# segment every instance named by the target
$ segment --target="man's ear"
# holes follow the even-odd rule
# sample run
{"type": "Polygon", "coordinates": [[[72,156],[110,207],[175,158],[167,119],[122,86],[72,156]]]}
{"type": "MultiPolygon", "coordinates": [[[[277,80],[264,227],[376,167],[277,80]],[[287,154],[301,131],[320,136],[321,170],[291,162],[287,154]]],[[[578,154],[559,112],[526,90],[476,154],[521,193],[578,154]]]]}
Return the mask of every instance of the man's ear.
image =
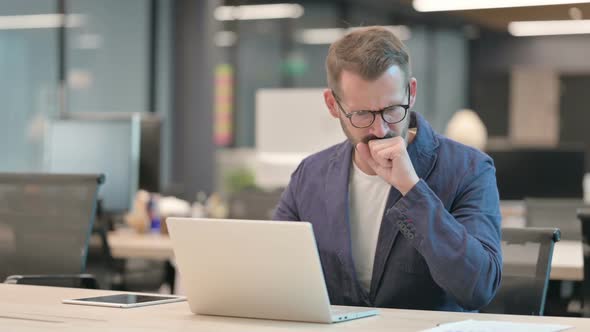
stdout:
{"type": "Polygon", "coordinates": [[[332,93],[331,89],[325,89],[323,93],[325,103],[332,117],[336,118],[340,118],[340,116],[339,112],[337,108],[338,106],[334,97],[332,93]]]}
{"type": "Polygon", "coordinates": [[[410,86],[410,108],[413,108],[414,104],[415,104],[417,95],[417,82],[416,78],[412,77],[410,80],[409,84],[410,86]]]}

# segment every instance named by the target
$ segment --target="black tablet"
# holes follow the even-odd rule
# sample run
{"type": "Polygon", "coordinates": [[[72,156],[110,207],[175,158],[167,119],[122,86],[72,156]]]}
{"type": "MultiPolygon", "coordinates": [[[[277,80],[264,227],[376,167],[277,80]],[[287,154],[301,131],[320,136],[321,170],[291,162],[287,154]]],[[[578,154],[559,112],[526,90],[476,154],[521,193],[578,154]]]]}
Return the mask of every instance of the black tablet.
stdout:
{"type": "Polygon", "coordinates": [[[61,302],[68,304],[74,304],[89,305],[113,307],[128,308],[151,305],[183,301],[187,299],[183,296],[152,295],[125,293],[110,295],[103,296],[73,299],[65,299],[61,302]]]}

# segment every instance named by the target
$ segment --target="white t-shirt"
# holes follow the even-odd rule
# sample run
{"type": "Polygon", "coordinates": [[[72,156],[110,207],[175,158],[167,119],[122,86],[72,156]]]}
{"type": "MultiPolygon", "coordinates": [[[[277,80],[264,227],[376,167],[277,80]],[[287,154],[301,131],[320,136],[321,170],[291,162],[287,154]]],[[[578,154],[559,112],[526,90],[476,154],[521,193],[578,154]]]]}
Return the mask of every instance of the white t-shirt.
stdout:
{"type": "Polygon", "coordinates": [[[364,289],[369,293],[371,283],[376,247],[381,223],[391,185],[380,177],[368,175],[359,169],[353,160],[351,168],[349,184],[349,195],[350,205],[349,209],[351,237],[352,253],[357,276],[364,289]]]}

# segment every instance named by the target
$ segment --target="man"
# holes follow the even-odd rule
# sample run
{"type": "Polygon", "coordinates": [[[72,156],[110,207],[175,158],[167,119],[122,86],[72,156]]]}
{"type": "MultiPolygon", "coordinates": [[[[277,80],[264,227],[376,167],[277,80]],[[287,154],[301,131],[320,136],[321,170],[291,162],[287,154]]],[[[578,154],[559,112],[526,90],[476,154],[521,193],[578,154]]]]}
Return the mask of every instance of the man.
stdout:
{"type": "Polygon", "coordinates": [[[420,115],[410,111],[416,100],[417,80],[411,76],[409,56],[404,45],[387,28],[367,27],[350,33],[331,45],[326,62],[329,89],[324,90],[324,100],[331,115],[339,120],[348,140],[306,158],[294,172],[274,215],[275,220],[309,221],[313,224],[331,304],[457,311],[476,310],[487,304],[493,297],[501,279],[500,219],[498,194],[492,160],[483,153],[438,135],[420,115]]]}

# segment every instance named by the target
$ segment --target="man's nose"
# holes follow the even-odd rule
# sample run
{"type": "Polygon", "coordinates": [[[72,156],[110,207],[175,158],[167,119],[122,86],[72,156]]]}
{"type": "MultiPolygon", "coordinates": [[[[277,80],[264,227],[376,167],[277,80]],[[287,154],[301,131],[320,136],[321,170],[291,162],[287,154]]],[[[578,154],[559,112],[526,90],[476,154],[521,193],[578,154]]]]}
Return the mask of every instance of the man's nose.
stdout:
{"type": "Polygon", "coordinates": [[[381,138],[386,136],[389,131],[389,126],[383,119],[381,115],[381,113],[374,113],[375,115],[375,119],[372,125],[371,124],[372,134],[377,137],[381,138]]]}

